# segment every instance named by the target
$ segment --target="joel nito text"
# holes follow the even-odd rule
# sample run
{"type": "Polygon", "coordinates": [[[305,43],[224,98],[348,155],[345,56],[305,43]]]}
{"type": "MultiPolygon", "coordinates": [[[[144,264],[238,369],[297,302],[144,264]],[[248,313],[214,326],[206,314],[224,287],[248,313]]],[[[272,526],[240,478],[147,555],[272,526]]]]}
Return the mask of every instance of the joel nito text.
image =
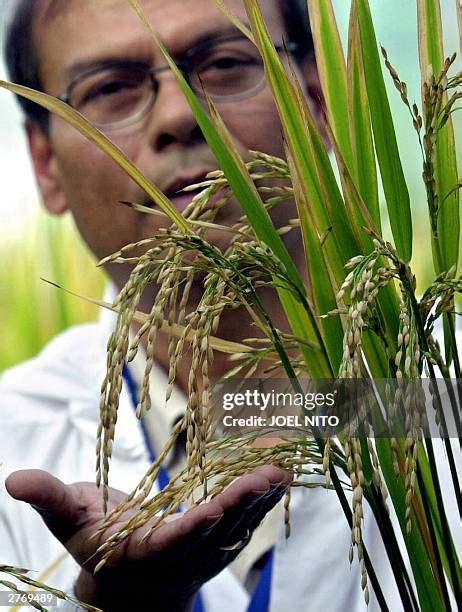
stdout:
{"type": "Polygon", "coordinates": [[[263,427],[285,427],[289,428],[304,427],[313,427],[324,428],[329,427],[333,428],[338,426],[340,421],[338,417],[334,415],[274,415],[269,418],[253,415],[246,417],[236,417],[228,414],[223,417],[223,425],[228,428],[235,427],[243,428],[244,427],[258,428],[263,427]]]}

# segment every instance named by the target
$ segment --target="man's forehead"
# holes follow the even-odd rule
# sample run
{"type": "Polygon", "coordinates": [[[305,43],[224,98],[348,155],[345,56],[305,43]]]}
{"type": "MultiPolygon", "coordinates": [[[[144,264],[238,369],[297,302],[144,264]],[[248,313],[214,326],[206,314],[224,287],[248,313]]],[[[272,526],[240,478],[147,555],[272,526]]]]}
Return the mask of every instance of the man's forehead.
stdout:
{"type": "MultiPolygon", "coordinates": [[[[94,0],[34,0],[36,15],[41,20],[50,21],[77,7],[82,7],[85,2],[94,2],[94,0]]],[[[104,5],[111,5],[115,8],[118,6],[128,5],[128,0],[98,0],[97,4],[102,7],[104,5]]],[[[281,3],[285,0],[260,0],[259,5],[273,5],[277,8],[280,15],[282,15],[281,3]]],[[[152,0],[138,0],[140,4],[146,8],[152,4],[152,0]]],[[[224,0],[222,4],[229,5],[229,0],[224,0]]],[[[215,4],[213,0],[209,0],[211,5],[215,4]]],[[[240,4],[244,3],[240,0],[240,4]]]]}
{"type": "MultiPolygon", "coordinates": [[[[109,5],[117,6],[117,4],[121,6],[128,5],[128,0],[33,0],[36,18],[43,23],[46,23],[63,16],[75,10],[76,9],[83,8],[90,3],[94,3],[98,6],[102,8],[109,5]]],[[[141,4],[144,4],[143,0],[141,0],[141,4]]]]}
{"type": "Polygon", "coordinates": [[[36,0],[36,14],[39,20],[47,21],[52,20],[60,15],[64,11],[73,5],[75,0],[36,0]]]}
{"type": "MultiPolygon", "coordinates": [[[[45,88],[56,95],[75,77],[76,66],[90,62],[103,62],[124,56],[146,62],[155,62],[155,48],[148,33],[127,0],[39,0],[40,4],[34,28],[34,36],[41,81],[45,88]]],[[[228,31],[234,27],[212,0],[140,0],[139,1],[149,20],[174,55],[184,53],[187,49],[201,41],[228,31]]],[[[280,39],[284,26],[278,0],[259,0],[267,18],[273,35],[280,39]]],[[[225,0],[225,4],[233,11],[245,19],[245,12],[242,0],[225,0]]]]}

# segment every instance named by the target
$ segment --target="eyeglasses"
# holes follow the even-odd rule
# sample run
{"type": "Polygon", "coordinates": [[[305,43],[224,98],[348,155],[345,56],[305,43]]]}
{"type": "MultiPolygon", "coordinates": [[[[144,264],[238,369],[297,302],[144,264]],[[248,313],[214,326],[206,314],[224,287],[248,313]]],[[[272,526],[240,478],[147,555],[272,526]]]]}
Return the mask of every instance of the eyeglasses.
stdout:
{"type": "MultiPolygon", "coordinates": [[[[137,122],[147,114],[153,107],[158,89],[157,75],[169,69],[168,65],[153,68],[143,63],[134,61],[122,61],[108,63],[83,73],[72,82],[65,93],[58,98],[67,103],[82,114],[97,127],[105,130],[118,129],[137,122]]],[[[214,102],[240,100],[257,94],[266,85],[263,62],[253,42],[239,35],[234,34],[200,44],[189,50],[177,64],[195,94],[203,98],[205,90],[214,102]]],[[[276,50],[294,52],[299,47],[294,42],[286,45],[275,45],[276,50]]]]}

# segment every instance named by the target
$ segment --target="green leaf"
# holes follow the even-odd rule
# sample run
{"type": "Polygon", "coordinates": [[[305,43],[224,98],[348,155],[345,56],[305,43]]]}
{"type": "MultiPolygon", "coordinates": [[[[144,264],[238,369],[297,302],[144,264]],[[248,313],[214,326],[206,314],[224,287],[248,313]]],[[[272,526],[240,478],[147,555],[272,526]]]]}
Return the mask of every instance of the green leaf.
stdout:
{"type": "Polygon", "coordinates": [[[332,272],[324,250],[322,246],[321,238],[317,233],[310,205],[307,200],[290,152],[287,152],[287,157],[291,171],[292,180],[297,207],[299,215],[310,289],[310,296],[315,308],[315,315],[319,319],[314,324],[321,329],[322,337],[322,344],[326,349],[332,369],[331,376],[337,374],[343,356],[343,338],[344,332],[340,317],[320,318],[321,315],[337,308],[337,304],[333,285],[332,272]]]}
{"type": "MultiPolygon", "coordinates": [[[[305,245],[312,244],[322,236],[327,235],[322,247],[322,254],[329,263],[330,278],[333,286],[327,286],[328,272],[324,276],[315,300],[317,308],[322,302],[335,308],[335,301],[327,297],[331,291],[334,295],[345,276],[344,265],[347,260],[360,252],[361,248],[357,237],[360,228],[356,228],[356,235],[346,210],[324,142],[321,137],[302,90],[295,78],[289,80],[267,31],[257,4],[251,0],[246,0],[245,5],[255,39],[264,60],[268,83],[272,89],[283,127],[287,145],[295,170],[293,174],[300,183],[310,214],[310,221],[303,224],[303,213],[300,209],[300,199],[298,199],[299,214],[302,219],[302,233],[310,224],[314,231],[314,235],[304,236],[305,245]],[[322,290],[326,295],[325,300],[321,295],[322,290]]],[[[334,372],[338,371],[342,338],[339,332],[323,336],[327,352],[331,358],[331,365],[334,372]]],[[[315,255],[310,252],[310,257],[315,261],[315,255]]]]}
{"type": "Polygon", "coordinates": [[[381,224],[378,191],[376,159],[372,134],[369,103],[367,94],[361,50],[359,27],[354,2],[351,7],[349,27],[348,58],[347,66],[349,123],[353,156],[353,162],[351,172],[359,194],[369,211],[378,232],[381,233],[381,224]]]}
{"type": "MultiPolygon", "coordinates": [[[[452,118],[450,117],[445,126],[438,132],[434,150],[434,171],[435,189],[438,200],[438,209],[436,225],[436,234],[433,227],[432,236],[432,250],[435,269],[438,274],[448,270],[453,265],[457,266],[459,257],[460,233],[459,190],[454,188],[458,182],[456,149],[452,118]]],[[[443,37],[441,18],[441,12],[439,0],[418,0],[417,6],[418,12],[419,55],[422,85],[429,78],[430,74],[438,75],[444,64],[443,37]]],[[[450,323],[448,314],[444,321],[445,354],[448,364],[454,356],[457,375],[461,371],[456,350],[455,339],[451,332],[454,323],[450,323]]],[[[443,106],[447,101],[447,94],[443,95],[443,106]]]]}
{"type": "MultiPolygon", "coordinates": [[[[435,146],[434,173],[439,205],[437,224],[437,236],[433,236],[433,245],[435,269],[438,274],[449,269],[458,263],[460,239],[459,190],[453,190],[458,181],[456,151],[453,125],[451,117],[439,132],[435,146]]],[[[418,16],[419,55],[422,83],[428,79],[430,74],[438,75],[444,64],[443,37],[440,4],[439,0],[417,0],[418,16]]],[[[447,101],[447,94],[444,95],[443,104],[447,101]]]]}
{"type": "Polygon", "coordinates": [[[353,159],[348,122],[345,121],[345,110],[348,106],[347,80],[344,55],[331,0],[325,0],[321,2],[317,0],[308,0],[308,6],[315,50],[317,67],[326,104],[328,119],[343,157],[347,165],[351,169],[353,165],[353,159]]]}
{"type": "MultiPolygon", "coordinates": [[[[350,225],[358,236],[358,243],[362,245],[362,251],[369,254],[373,249],[373,244],[371,238],[362,228],[367,227],[379,233],[369,210],[359,194],[348,169],[342,157],[334,136],[327,125],[330,139],[337,162],[350,225]]],[[[380,291],[377,298],[378,308],[377,314],[381,322],[381,328],[384,330],[389,349],[394,346],[398,331],[397,323],[399,312],[396,291],[393,285],[389,284],[380,291]]],[[[372,376],[378,378],[387,378],[389,374],[389,368],[382,341],[373,332],[367,332],[364,337],[363,347],[372,376]]]]}
{"type": "Polygon", "coordinates": [[[254,43],[254,38],[252,33],[249,29],[225,4],[222,0],[212,0],[223,13],[235,26],[239,30],[248,38],[254,43]]]}
{"type": "Polygon", "coordinates": [[[371,111],[371,116],[375,145],[391,227],[396,248],[400,256],[406,261],[410,260],[412,252],[412,225],[409,193],[406,184],[398,149],[395,131],[382,72],[380,59],[368,1],[364,0],[353,0],[358,18],[361,46],[361,51],[364,68],[368,98],[371,111]]]}
{"type": "Polygon", "coordinates": [[[344,277],[343,265],[350,258],[359,253],[359,247],[348,221],[342,197],[336,181],[325,145],[320,135],[299,83],[294,78],[289,79],[270,38],[257,4],[254,0],[244,0],[248,16],[257,45],[263,58],[268,82],[273,92],[283,127],[286,141],[300,180],[310,205],[319,236],[332,227],[324,246],[337,283],[341,282],[344,277]]]}

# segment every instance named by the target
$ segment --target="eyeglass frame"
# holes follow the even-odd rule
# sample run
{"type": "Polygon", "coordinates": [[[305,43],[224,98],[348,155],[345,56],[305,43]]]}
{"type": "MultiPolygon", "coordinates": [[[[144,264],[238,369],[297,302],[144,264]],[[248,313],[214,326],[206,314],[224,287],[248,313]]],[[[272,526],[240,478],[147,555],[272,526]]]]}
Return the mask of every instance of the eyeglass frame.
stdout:
{"type": "MultiPolygon", "coordinates": [[[[151,80],[151,95],[147,104],[134,115],[123,120],[105,124],[95,123],[95,126],[106,130],[122,128],[137,122],[151,110],[156,98],[156,88],[158,84],[155,80],[155,75],[170,69],[168,64],[162,66],[152,67],[145,63],[134,60],[109,61],[86,71],[74,78],[62,95],[57,96],[57,99],[71,106],[70,99],[73,90],[80,81],[101,71],[114,67],[132,67],[142,70],[151,80]]],[[[196,95],[203,97],[204,92],[196,90],[191,83],[192,61],[198,53],[213,47],[223,42],[238,40],[247,40],[243,34],[230,34],[211,39],[195,45],[186,51],[180,61],[176,61],[177,66],[188,84],[196,95]]],[[[247,91],[228,95],[210,95],[211,101],[234,101],[251,97],[263,89],[265,82],[264,73],[260,83],[247,91]]],[[[284,43],[274,43],[274,47],[278,53],[284,51],[291,53],[296,53],[300,46],[298,42],[290,42],[284,43]]]]}

